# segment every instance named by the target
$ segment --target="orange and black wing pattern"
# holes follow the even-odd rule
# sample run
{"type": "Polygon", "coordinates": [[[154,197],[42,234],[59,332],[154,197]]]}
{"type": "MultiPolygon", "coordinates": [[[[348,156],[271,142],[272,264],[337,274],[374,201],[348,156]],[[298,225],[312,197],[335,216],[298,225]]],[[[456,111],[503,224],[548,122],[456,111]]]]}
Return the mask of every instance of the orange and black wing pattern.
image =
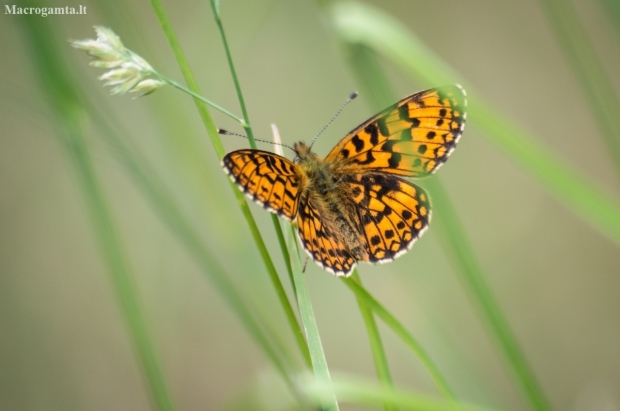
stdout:
{"type": "Polygon", "coordinates": [[[390,261],[405,253],[422,234],[427,228],[431,217],[430,202],[427,194],[418,186],[393,175],[367,173],[353,176],[348,182],[350,191],[355,204],[362,235],[367,248],[368,262],[375,263],[382,263],[390,261]]]}
{"type": "Polygon", "coordinates": [[[299,237],[305,249],[315,262],[328,271],[341,276],[350,275],[357,261],[376,263],[388,262],[405,253],[424,232],[430,223],[431,209],[430,201],[425,190],[401,177],[422,177],[432,174],[447,160],[462,134],[466,118],[466,93],[459,85],[427,90],[408,96],[360,125],[343,138],[323,160],[310,152],[310,148],[301,143],[295,146],[297,157],[295,162],[266,151],[248,149],[231,152],[223,158],[223,167],[237,185],[252,199],[267,209],[291,221],[297,220],[299,237]]]}
{"type": "Polygon", "coordinates": [[[412,177],[422,177],[433,173],[445,162],[462,134],[466,117],[466,95],[461,86],[454,85],[445,87],[431,89],[414,94],[403,99],[362,124],[349,133],[328,155],[324,161],[341,161],[344,168],[361,169],[412,177]]]}
{"type": "Polygon", "coordinates": [[[296,217],[299,200],[299,194],[303,177],[300,173],[297,165],[285,158],[270,152],[250,149],[244,149],[231,152],[223,158],[222,165],[225,171],[247,196],[268,210],[291,221],[296,217]]]}
{"type": "Polygon", "coordinates": [[[333,225],[327,224],[325,218],[321,214],[318,207],[313,204],[311,199],[303,198],[300,202],[299,210],[297,219],[298,225],[298,233],[303,246],[312,259],[324,269],[338,276],[345,276],[349,275],[355,266],[356,260],[348,249],[347,244],[343,242],[333,225]]]}

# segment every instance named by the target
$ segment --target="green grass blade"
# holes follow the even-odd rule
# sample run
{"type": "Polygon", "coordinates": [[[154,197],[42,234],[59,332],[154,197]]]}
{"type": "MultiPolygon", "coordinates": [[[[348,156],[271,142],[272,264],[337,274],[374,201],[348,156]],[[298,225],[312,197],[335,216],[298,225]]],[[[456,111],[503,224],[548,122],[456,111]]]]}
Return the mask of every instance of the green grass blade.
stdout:
{"type": "MultiPolygon", "coordinates": [[[[365,304],[364,299],[356,294],[356,298],[362,318],[366,327],[378,379],[382,386],[388,389],[393,387],[393,383],[388,363],[383,344],[372,310],[365,304]]],[[[356,281],[361,287],[361,279],[356,268],[352,275],[351,280],[356,281]]],[[[384,405],[385,411],[393,411],[398,410],[390,404],[386,403],[384,405]]],[[[349,281],[346,278],[342,281],[349,281]]]]}
{"type": "MultiPolygon", "coordinates": [[[[455,210],[450,207],[449,199],[436,179],[432,179],[428,182],[435,188],[428,187],[433,196],[435,206],[440,216],[450,220],[453,224],[439,224],[438,230],[444,247],[470,291],[470,293],[481,308],[482,312],[500,347],[506,356],[512,369],[526,396],[537,410],[551,409],[533,373],[519,348],[506,320],[485,283],[482,271],[475,261],[474,254],[456,216],[455,210]]],[[[373,67],[372,57],[367,53],[356,56],[357,64],[352,66],[363,72],[366,67],[373,67]]],[[[388,96],[392,101],[396,99],[385,79],[380,81],[382,88],[376,100],[385,100],[388,96]]],[[[373,82],[375,76],[384,77],[380,70],[376,69],[374,71],[361,76],[373,82]]],[[[390,27],[394,27],[398,23],[390,22],[390,27]]],[[[377,86],[369,90],[377,90],[377,86]]],[[[390,17],[383,16],[386,20],[390,17]]],[[[474,116],[470,113],[470,119],[474,116]]],[[[353,49],[352,54],[356,55],[353,49]]]]}
{"type": "Polygon", "coordinates": [[[95,109],[85,100],[82,106],[88,106],[97,126],[103,131],[102,136],[113,154],[128,171],[130,177],[138,188],[145,196],[149,205],[153,207],[156,214],[169,229],[185,245],[191,256],[195,258],[204,275],[214,284],[219,293],[229,305],[258,345],[262,349],[299,399],[299,391],[292,382],[291,374],[299,372],[296,368],[290,351],[274,331],[269,326],[269,322],[260,317],[260,312],[238,291],[230,279],[234,276],[225,271],[200,236],[195,225],[174,199],[174,195],[162,184],[157,172],[145,160],[138,151],[128,149],[128,141],[120,137],[130,134],[125,131],[115,132],[121,122],[113,121],[114,127],[106,120],[110,115],[104,119],[99,109],[95,109]]]}
{"type": "Polygon", "coordinates": [[[583,92],[587,99],[593,116],[597,121],[601,134],[605,141],[610,156],[620,177],[620,115],[620,102],[608,77],[580,21],[574,6],[570,1],[562,0],[539,0],[550,24],[583,92]]]}
{"type": "Polygon", "coordinates": [[[518,345],[507,320],[492,293],[486,281],[482,270],[471,249],[463,227],[458,219],[447,194],[440,183],[435,178],[427,182],[428,187],[433,196],[436,213],[441,217],[433,219],[435,232],[446,246],[445,248],[455,269],[461,273],[461,278],[473,296],[499,345],[506,356],[513,372],[525,393],[536,410],[550,410],[551,407],[535,377],[534,373],[518,345]]]}
{"type": "MultiPolygon", "coordinates": [[[[291,253],[293,274],[297,299],[299,306],[300,314],[306,334],[315,380],[327,388],[331,383],[331,379],[326,359],[312,307],[310,296],[306,285],[301,262],[298,251],[291,253]]],[[[338,404],[336,398],[333,394],[331,395],[327,394],[322,399],[321,403],[324,411],[332,411],[339,410],[338,404]]],[[[295,250],[297,241],[293,226],[290,227],[288,238],[289,249],[295,250]]]]}
{"type": "Polygon", "coordinates": [[[96,175],[81,134],[82,130],[70,124],[73,120],[63,119],[66,141],[71,140],[66,146],[73,158],[77,173],[80,177],[83,193],[86,198],[104,256],[113,279],[113,285],[132,334],[157,409],[162,410],[175,410],[167,386],[163,370],[159,363],[153,344],[137,298],[134,283],[134,276],[124,255],[125,253],[113,221],[111,211],[107,205],[100,183],[96,175]]]}
{"type": "MultiPolygon", "coordinates": [[[[306,362],[308,357],[305,351],[305,346],[302,330],[284,290],[270,255],[250,210],[244,195],[231,182],[230,186],[235,195],[244,217],[249,227],[252,237],[255,242],[268,273],[299,349],[306,362]]],[[[151,0],[152,7],[168,40],[190,90],[200,95],[199,88],[176,36],[160,0],[151,0]]],[[[214,123],[206,105],[197,99],[194,100],[209,135],[214,148],[219,158],[223,157],[225,152],[214,123]]]]}
{"type": "Polygon", "coordinates": [[[620,3],[616,0],[600,0],[600,2],[603,6],[607,13],[609,18],[617,32],[619,39],[620,37],[620,3]]]}
{"type": "Polygon", "coordinates": [[[473,99],[468,106],[469,115],[468,120],[473,119],[472,123],[492,138],[492,142],[496,143],[502,150],[541,184],[564,205],[602,234],[620,247],[620,202],[608,193],[601,189],[593,182],[584,177],[584,174],[569,167],[552,153],[535,142],[533,138],[506,120],[488,105],[477,99],[473,99]]]}
{"type": "MultiPolygon", "coordinates": [[[[213,0],[209,0],[215,20],[218,27],[225,52],[229,68],[243,116],[244,121],[246,125],[244,125],[251,148],[256,149],[257,147],[250,121],[248,112],[243,94],[232,57],[219,12],[219,4],[213,0]]],[[[292,276],[292,270],[290,264],[290,259],[289,254],[280,224],[277,216],[272,215],[272,220],[286,264],[289,276],[292,276]]],[[[309,358],[306,354],[305,356],[309,361],[309,358]]],[[[296,335],[301,335],[304,333],[300,333],[296,335]]],[[[302,345],[305,346],[305,340],[302,345]]],[[[298,323],[296,328],[299,328],[298,323]]]]}
{"type": "MultiPolygon", "coordinates": [[[[395,94],[383,71],[379,66],[375,54],[365,46],[359,45],[345,45],[345,52],[349,60],[351,69],[359,80],[360,85],[367,94],[368,100],[373,102],[373,110],[378,111],[396,100],[395,94]]],[[[384,308],[358,283],[359,289],[355,288],[355,284],[346,283],[356,294],[358,301],[365,301],[371,308],[379,310],[375,313],[383,319],[420,359],[427,369],[439,390],[447,399],[456,400],[456,396],[449,387],[445,379],[422,347],[390,313],[384,308]]]]}
{"type": "Polygon", "coordinates": [[[248,139],[252,148],[256,149],[256,144],[252,129],[249,120],[249,116],[240,84],[233,61],[231,52],[227,40],[220,16],[219,7],[214,0],[209,0],[212,11],[221,39],[225,52],[227,61],[242,112],[244,120],[246,124],[244,127],[247,133],[248,139]]]}
{"type": "Polygon", "coordinates": [[[84,132],[80,126],[85,113],[62,61],[54,51],[53,32],[46,22],[32,16],[28,16],[21,19],[30,44],[34,62],[33,66],[38,72],[50,102],[50,107],[59,123],[58,128],[59,134],[73,162],[90,214],[102,253],[111,275],[111,281],[130,332],[147,384],[150,395],[156,408],[162,411],[170,411],[175,409],[166,383],[166,379],[152,343],[149,331],[136,295],[133,276],[110,209],[90,158],[83,136],[84,132]]]}
{"type": "Polygon", "coordinates": [[[347,279],[342,281],[356,296],[356,298],[373,311],[407,346],[418,358],[427,370],[438,389],[446,399],[456,400],[456,397],[443,376],[433,361],[421,345],[393,315],[366,290],[363,286],[353,279],[347,279]]]}
{"type": "MultiPolygon", "coordinates": [[[[291,263],[290,255],[286,241],[284,237],[282,228],[282,224],[288,224],[283,220],[279,220],[276,216],[276,222],[278,223],[279,229],[276,230],[276,234],[283,254],[283,258],[285,259],[285,263],[289,277],[289,280],[293,288],[293,292],[297,295],[294,287],[294,282],[291,263]]],[[[309,361],[309,352],[305,351],[308,355],[306,358],[307,365],[309,361]]],[[[305,338],[306,337],[302,336],[304,342],[305,344],[305,338]]]]}
{"type": "MultiPolygon", "coordinates": [[[[468,94],[468,126],[477,127],[520,166],[581,218],[620,246],[620,203],[592,182],[583,177],[583,173],[573,171],[549,150],[543,148],[529,135],[512,124],[482,100],[472,87],[467,86],[468,94]]],[[[345,43],[362,44],[383,55],[403,68],[405,72],[416,78],[421,78],[433,85],[451,84],[462,77],[449,67],[405,27],[401,23],[377,9],[356,3],[339,3],[331,9],[332,20],[337,34],[345,43]]]]}
{"type": "Polygon", "coordinates": [[[233,275],[225,270],[203,240],[189,218],[183,213],[182,208],[175,202],[173,194],[164,185],[157,176],[157,171],[153,169],[138,154],[131,152],[110,126],[101,118],[95,117],[97,125],[102,128],[104,140],[110,148],[112,153],[127,170],[136,185],[145,196],[159,218],[181,242],[196,261],[204,274],[215,286],[219,293],[238,317],[249,333],[272,362],[283,378],[293,390],[293,394],[298,394],[297,389],[293,383],[292,374],[300,371],[294,364],[293,357],[282,341],[277,337],[278,333],[268,328],[268,322],[260,317],[260,311],[254,308],[249,299],[244,297],[241,292],[237,290],[231,279],[233,275]]]}
{"type": "MultiPolygon", "coordinates": [[[[229,68],[231,74],[242,112],[245,125],[244,125],[250,145],[253,149],[257,148],[247,109],[238,77],[236,71],[219,12],[219,7],[214,0],[210,0],[212,10],[221,38],[224,48],[229,68]]],[[[274,270],[270,277],[285,310],[286,315],[297,342],[298,346],[307,365],[311,367],[311,361],[304,336],[299,323],[292,310],[290,302],[286,296],[283,286],[279,277],[274,270]]],[[[292,278],[292,268],[290,262],[290,257],[279,221],[277,216],[272,213],[271,218],[290,278],[292,278]]]]}
{"type": "Polygon", "coordinates": [[[367,407],[375,407],[386,403],[404,410],[431,411],[491,411],[491,409],[467,404],[459,404],[454,402],[443,400],[443,401],[399,389],[392,389],[374,384],[358,379],[347,378],[338,376],[334,378],[331,386],[326,386],[316,381],[309,381],[304,387],[308,395],[318,397],[318,400],[330,395],[330,391],[335,392],[341,402],[346,402],[367,407]]]}
{"type": "Polygon", "coordinates": [[[306,404],[293,380],[292,375],[300,371],[294,366],[293,357],[284,343],[277,338],[278,334],[267,326],[268,322],[261,318],[258,311],[252,305],[235,287],[231,281],[232,275],[223,268],[201,238],[188,218],[182,213],[181,208],[175,202],[172,195],[158,180],[156,171],[139,161],[139,157],[129,151],[106,123],[99,119],[97,123],[105,129],[105,141],[110,145],[112,152],[127,169],[139,189],[143,192],[156,213],[162,221],[179,239],[196,261],[204,274],[215,286],[220,294],[240,320],[247,331],[273,364],[302,406],[306,404]]]}

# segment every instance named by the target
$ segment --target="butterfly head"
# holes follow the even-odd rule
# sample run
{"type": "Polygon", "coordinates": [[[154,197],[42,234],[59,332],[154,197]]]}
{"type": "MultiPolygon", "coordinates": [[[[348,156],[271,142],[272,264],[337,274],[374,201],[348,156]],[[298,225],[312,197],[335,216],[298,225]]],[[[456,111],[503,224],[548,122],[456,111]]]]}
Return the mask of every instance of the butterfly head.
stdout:
{"type": "Polygon", "coordinates": [[[318,159],[317,155],[311,151],[311,147],[306,145],[304,142],[298,142],[294,144],[293,148],[296,153],[296,156],[294,160],[295,164],[306,162],[311,159],[318,159]]]}

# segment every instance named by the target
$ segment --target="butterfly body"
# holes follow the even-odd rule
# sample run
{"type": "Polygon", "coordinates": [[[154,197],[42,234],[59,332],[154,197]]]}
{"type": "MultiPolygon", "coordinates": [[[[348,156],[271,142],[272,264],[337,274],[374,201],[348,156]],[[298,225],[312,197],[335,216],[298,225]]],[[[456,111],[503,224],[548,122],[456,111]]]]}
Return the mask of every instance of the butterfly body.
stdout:
{"type": "Polygon", "coordinates": [[[422,177],[433,173],[449,156],[462,132],[465,120],[465,93],[459,85],[440,89],[430,89],[407,97],[352,130],[323,160],[301,141],[293,146],[296,156],[293,161],[267,151],[246,149],[228,153],[223,160],[223,167],[237,185],[252,199],[267,209],[290,221],[296,221],[301,242],[309,256],[325,269],[337,275],[349,275],[357,262],[385,263],[407,252],[428,226],[431,214],[429,198],[423,189],[401,177],[422,177]]]}
{"type": "Polygon", "coordinates": [[[325,161],[319,158],[305,143],[301,142],[294,145],[297,156],[293,162],[299,166],[302,184],[300,188],[300,203],[305,204],[310,203],[316,208],[317,214],[321,215],[325,230],[337,238],[337,243],[346,245],[346,249],[352,258],[357,261],[368,261],[368,255],[360,239],[361,233],[361,224],[355,213],[356,204],[353,200],[347,173],[343,173],[344,168],[341,161],[325,161]]]}

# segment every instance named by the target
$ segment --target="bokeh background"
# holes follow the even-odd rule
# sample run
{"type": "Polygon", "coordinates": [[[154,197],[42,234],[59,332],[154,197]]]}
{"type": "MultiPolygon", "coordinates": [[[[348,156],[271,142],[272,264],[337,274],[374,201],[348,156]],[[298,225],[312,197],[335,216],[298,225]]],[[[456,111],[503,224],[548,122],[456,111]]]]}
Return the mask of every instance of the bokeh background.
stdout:
{"type": "MultiPolygon", "coordinates": [[[[29,35],[28,24],[44,24],[51,29],[52,52],[64,62],[74,86],[87,96],[89,111],[111,123],[121,139],[150,164],[232,280],[294,351],[294,344],[264,267],[194,105],[188,96],[168,86],[143,99],[108,95],[84,54],[68,47],[67,39],[94,38],[93,25],[110,26],[130,48],[172,79],[184,80],[148,1],[52,1],[47,6],[88,6],[87,16],[13,16],[0,14],[0,410],[152,410],[152,404],[74,164],[62,140],[62,124],[48,96],[29,35]]],[[[620,253],[617,245],[551,194],[475,127],[467,127],[456,151],[435,178],[442,181],[486,279],[554,410],[620,411],[620,253]]],[[[272,366],[185,246],[163,221],[90,119],[82,117],[81,131],[120,236],[140,305],[178,410],[289,409],[288,394],[272,366]]],[[[367,2],[396,17],[461,76],[453,81],[473,86],[478,96],[530,134],[551,153],[616,201],[620,198],[620,179],[584,90],[541,1],[457,1],[377,0],[367,2]]],[[[277,123],[284,143],[312,139],[351,91],[359,88],[323,8],[313,1],[221,0],[221,12],[256,137],[271,140],[270,123],[277,123]]],[[[359,267],[365,285],[420,341],[464,401],[505,410],[530,409],[468,291],[451,263],[432,227],[407,255],[388,265],[359,267]]],[[[331,372],[376,378],[368,340],[354,296],[340,281],[310,262],[305,274],[331,372]]],[[[208,1],[180,0],[163,3],[205,96],[236,113],[241,113],[208,1]]],[[[613,1],[565,1],[575,12],[616,94],[620,91],[620,21],[613,1]]],[[[380,326],[396,386],[440,398],[422,365],[388,329],[380,326]]],[[[363,94],[331,126],[315,145],[318,154],[325,155],[346,132],[375,112],[363,94]]],[[[399,96],[437,85],[416,81],[385,60],[382,65],[399,96]]],[[[250,205],[280,272],[285,272],[269,214],[250,205]]],[[[213,110],[216,125],[241,133],[242,127],[213,110]]],[[[246,140],[224,136],[226,150],[249,146],[246,140]]]]}

